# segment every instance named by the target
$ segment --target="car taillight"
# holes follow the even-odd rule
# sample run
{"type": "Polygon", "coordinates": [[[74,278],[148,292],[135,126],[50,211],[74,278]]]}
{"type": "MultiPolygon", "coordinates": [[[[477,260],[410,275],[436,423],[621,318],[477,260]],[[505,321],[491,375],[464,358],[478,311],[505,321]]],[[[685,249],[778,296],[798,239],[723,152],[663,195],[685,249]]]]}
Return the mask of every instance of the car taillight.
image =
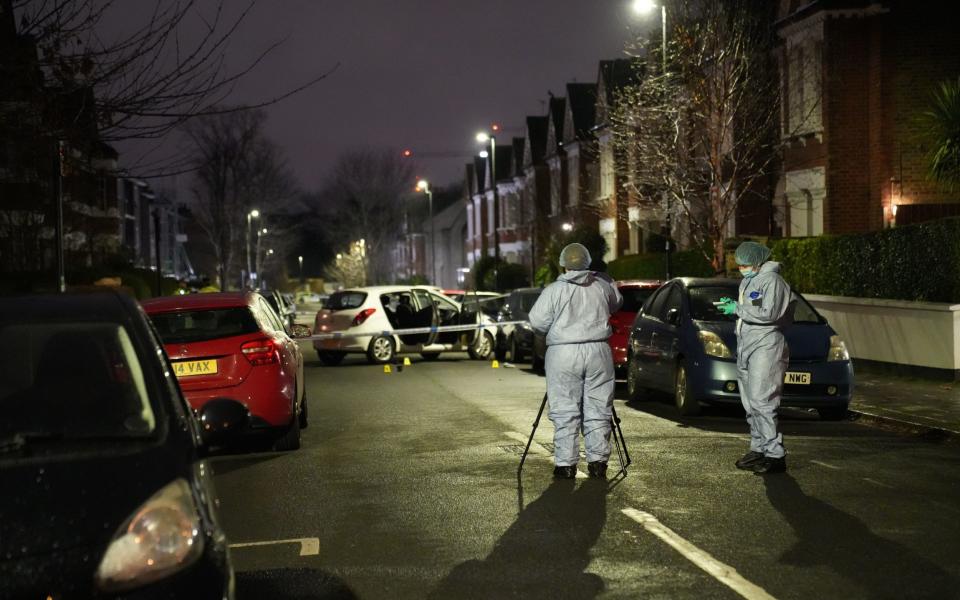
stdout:
{"type": "Polygon", "coordinates": [[[356,315],[352,322],[352,326],[357,326],[363,323],[375,312],[376,308],[369,308],[365,309],[356,315]]]}
{"type": "Polygon", "coordinates": [[[241,351],[245,357],[252,365],[256,366],[274,364],[279,361],[278,353],[278,349],[275,343],[269,339],[260,339],[242,344],[241,351]]]}

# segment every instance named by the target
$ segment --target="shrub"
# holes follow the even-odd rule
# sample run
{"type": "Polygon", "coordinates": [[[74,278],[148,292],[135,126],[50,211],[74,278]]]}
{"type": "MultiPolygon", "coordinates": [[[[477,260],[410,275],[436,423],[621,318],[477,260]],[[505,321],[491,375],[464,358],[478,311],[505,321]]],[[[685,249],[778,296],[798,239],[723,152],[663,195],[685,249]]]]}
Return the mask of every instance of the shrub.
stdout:
{"type": "MultiPolygon", "coordinates": [[[[608,266],[608,273],[615,279],[621,280],[632,279],[663,279],[665,275],[665,255],[661,253],[628,255],[610,262],[608,266]]],[[[709,262],[699,250],[689,250],[672,253],[671,258],[672,276],[695,277],[710,277],[715,274],[709,262]]]]}

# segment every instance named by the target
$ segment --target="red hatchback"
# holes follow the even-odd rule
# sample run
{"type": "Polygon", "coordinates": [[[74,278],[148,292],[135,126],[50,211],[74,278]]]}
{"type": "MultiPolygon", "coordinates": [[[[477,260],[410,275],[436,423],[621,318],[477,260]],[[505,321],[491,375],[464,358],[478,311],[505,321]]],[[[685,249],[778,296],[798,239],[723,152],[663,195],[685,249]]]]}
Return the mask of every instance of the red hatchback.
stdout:
{"type": "Polygon", "coordinates": [[[297,342],[288,333],[279,318],[263,297],[253,292],[226,292],[185,295],[152,299],[142,302],[164,345],[183,393],[193,408],[198,410],[207,402],[216,398],[230,398],[246,405],[251,414],[251,429],[277,435],[275,447],[279,450],[292,450],[300,447],[300,429],[307,425],[307,409],[302,355],[297,342]]]}
{"type": "Polygon", "coordinates": [[[661,282],[656,280],[626,280],[617,282],[618,289],[623,297],[623,303],[621,309],[610,317],[610,323],[613,329],[613,333],[609,340],[612,350],[615,368],[619,374],[624,375],[627,364],[627,352],[630,332],[638,312],[648,297],[661,286],[661,282]]]}

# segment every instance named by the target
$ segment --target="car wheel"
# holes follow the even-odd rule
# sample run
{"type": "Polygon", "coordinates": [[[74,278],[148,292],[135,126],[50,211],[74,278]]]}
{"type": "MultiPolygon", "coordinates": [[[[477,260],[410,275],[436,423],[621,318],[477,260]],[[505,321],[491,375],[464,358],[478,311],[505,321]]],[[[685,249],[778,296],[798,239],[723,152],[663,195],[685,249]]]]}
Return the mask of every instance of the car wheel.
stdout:
{"type": "Polygon", "coordinates": [[[368,361],[373,364],[384,364],[389,363],[393,360],[395,352],[395,348],[393,340],[389,337],[385,336],[376,336],[371,341],[368,347],[367,354],[368,361]]]}
{"type": "Polygon", "coordinates": [[[295,419],[286,429],[284,433],[274,444],[274,450],[279,451],[290,451],[299,449],[301,445],[300,425],[295,419]]]}
{"type": "Polygon", "coordinates": [[[422,358],[427,361],[434,361],[438,359],[441,353],[439,352],[420,352],[422,358]]]}
{"type": "Polygon", "coordinates": [[[516,335],[510,337],[510,354],[511,360],[515,363],[519,363],[523,361],[524,357],[522,351],[521,351],[517,342],[516,335]]]}
{"type": "Polygon", "coordinates": [[[677,366],[675,380],[674,398],[676,407],[680,415],[689,416],[700,414],[701,409],[699,402],[693,398],[690,392],[686,368],[682,360],[677,366]]]}
{"type": "Polygon", "coordinates": [[[475,344],[469,348],[468,353],[471,358],[478,360],[485,360],[493,356],[494,342],[493,336],[489,332],[484,331],[475,344]]]}
{"type": "Polygon", "coordinates": [[[342,362],[346,354],[345,352],[335,351],[324,351],[318,350],[317,353],[318,357],[322,364],[329,366],[337,366],[342,362]]]}
{"type": "Polygon", "coordinates": [[[817,411],[821,419],[827,421],[837,421],[844,420],[848,414],[848,410],[846,406],[838,407],[818,408],[817,411]]]}
{"type": "Polygon", "coordinates": [[[632,355],[628,357],[626,369],[627,369],[627,390],[628,402],[636,402],[646,400],[649,392],[640,384],[639,377],[639,368],[632,355]]]}

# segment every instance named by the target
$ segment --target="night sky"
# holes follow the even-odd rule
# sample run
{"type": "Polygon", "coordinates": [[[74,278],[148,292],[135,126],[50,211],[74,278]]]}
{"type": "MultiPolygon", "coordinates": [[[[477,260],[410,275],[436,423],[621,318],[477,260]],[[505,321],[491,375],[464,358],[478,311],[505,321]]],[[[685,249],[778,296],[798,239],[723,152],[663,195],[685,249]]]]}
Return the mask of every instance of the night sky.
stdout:
{"type": "MultiPolygon", "coordinates": [[[[334,74],[311,89],[269,108],[268,135],[283,148],[303,188],[317,189],[327,169],[341,150],[354,146],[388,146],[415,150],[423,174],[439,184],[458,182],[470,154],[475,151],[474,133],[493,122],[502,123],[504,136],[523,135],[522,125],[527,114],[543,114],[548,90],[563,96],[567,81],[595,82],[598,60],[622,57],[624,44],[631,36],[630,30],[658,25],[633,18],[626,0],[487,0],[479,3],[460,0],[260,0],[233,39],[227,55],[229,69],[241,68],[275,40],[287,41],[237,87],[229,102],[256,102],[290,89],[339,64],[334,74]]],[[[107,25],[126,29],[139,16],[130,12],[107,25]]],[[[246,3],[230,0],[231,11],[246,3]]],[[[215,7],[212,0],[200,2],[215,7]]]]}

